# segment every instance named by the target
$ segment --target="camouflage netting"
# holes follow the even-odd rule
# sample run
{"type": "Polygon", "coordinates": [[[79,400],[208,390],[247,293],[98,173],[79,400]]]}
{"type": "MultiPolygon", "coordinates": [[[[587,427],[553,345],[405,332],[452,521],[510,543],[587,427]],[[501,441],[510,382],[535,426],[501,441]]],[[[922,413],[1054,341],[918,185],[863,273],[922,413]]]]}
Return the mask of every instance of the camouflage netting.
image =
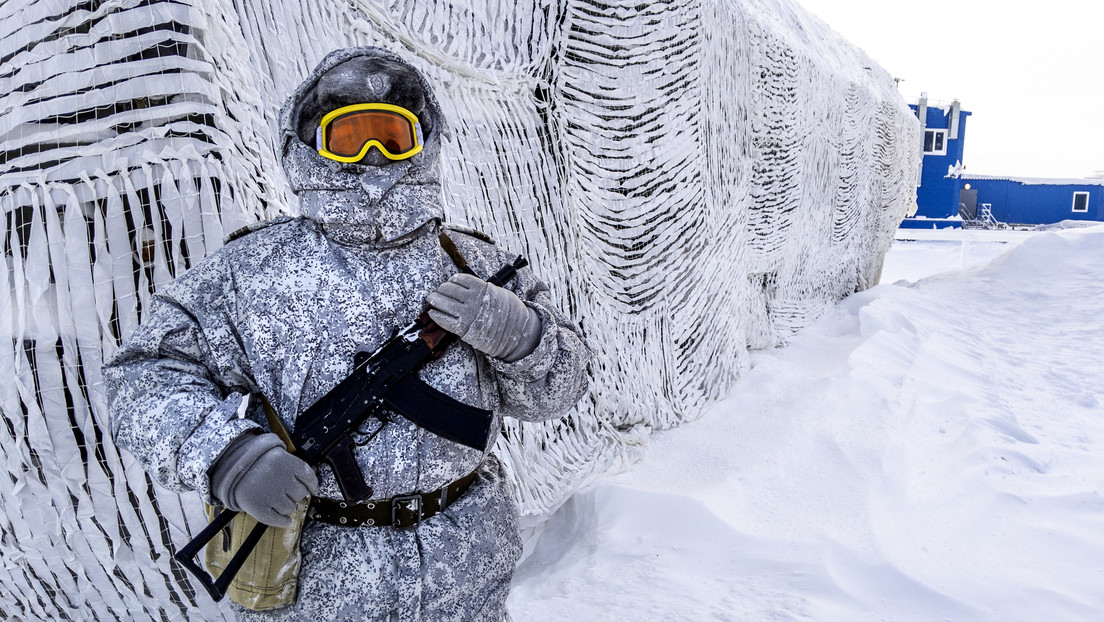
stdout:
{"type": "Polygon", "coordinates": [[[558,304],[580,322],[597,353],[590,396],[565,420],[544,425],[510,424],[497,449],[515,475],[524,513],[535,523],[588,480],[633,458],[652,429],[677,426],[726,393],[747,364],[747,349],[775,346],[841,297],[874,284],[894,228],[912,203],[918,154],[917,124],[887,73],[789,0],[491,2],[228,0],[7,0],[0,5],[0,224],[7,268],[0,271],[0,330],[10,333],[13,347],[0,355],[0,458],[9,477],[0,477],[0,620],[221,619],[227,611],[196,590],[169,554],[204,523],[197,497],[160,491],[107,436],[100,365],[141,321],[152,291],[221,245],[225,234],[249,222],[296,210],[275,156],[274,128],[279,104],[326,53],[335,48],[373,43],[404,54],[433,80],[455,133],[444,154],[445,199],[451,220],[481,228],[528,257],[553,288],[558,304]]]}

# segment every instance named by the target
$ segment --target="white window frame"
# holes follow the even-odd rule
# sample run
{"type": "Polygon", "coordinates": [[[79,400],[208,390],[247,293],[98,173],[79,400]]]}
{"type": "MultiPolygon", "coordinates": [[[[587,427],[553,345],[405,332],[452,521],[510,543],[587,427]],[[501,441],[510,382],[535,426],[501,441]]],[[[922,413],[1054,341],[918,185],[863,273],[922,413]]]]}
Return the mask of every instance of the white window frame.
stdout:
{"type": "Polygon", "coordinates": [[[941,128],[926,128],[924,139],[922,146],[922,151],[924,155],[947,155],[947,138],[948,130],[941,128]],[[935,150],[929,151],[925,148],[926,142],[926,132],[934,132],[932,144],[934,148],[935,143],[936,145],[935,135],[942,134],[943,138],[942,144],[943,146],[942,150],[935,150]]]}
{"type": "Polygon", "coordinates": [[[1091,196],[1090,192],[1086,191],[1077,191],[1073,193],[1072,213],[1087,213],[1088,211],[1089,201],[1091,196]],[[1079,195],[1085,195],[1084,209],[1077,209],[1077,200],[1079,195]]]}

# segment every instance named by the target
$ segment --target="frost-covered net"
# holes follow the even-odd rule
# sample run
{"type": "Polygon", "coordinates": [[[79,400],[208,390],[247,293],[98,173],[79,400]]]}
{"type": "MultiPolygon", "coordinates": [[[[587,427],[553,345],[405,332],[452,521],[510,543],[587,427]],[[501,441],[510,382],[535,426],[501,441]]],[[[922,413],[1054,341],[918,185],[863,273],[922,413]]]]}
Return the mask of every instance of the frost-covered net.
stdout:
{"type": "Polygon", "coordinates": [[[325,54],[334,48],[374,43],[404,54],[433,80],[455,135],[444,152],[445,199],[451,220],[474,225],[528,256],[595,347],[592,392],[569,418],[542,425],[511,425],[497,449],[514,471],[524,512],[536,521],[582,483],[630,458],[652,429],[680,424],[725,393],[747,364],[747,349],[779,344],[833,301],[874,283],[895,226],[913,201],[918,139],[915,121],[885,72],[787,0],[632,2],[515,2],[203,0],[8,0],[0,4],[0,226],[7,265],[0,272],[0,331],[10,332],[12,347],[0,357],[0,554],[0,619],[219,619],[225,611],[194,589],[169,554],[204,523],[195,496],[162,492],[109,441],[100,365],[141,321],[152,291],[220,246],[224,235],[248,222],[294,211],[276,157],[272,130],[280,103],[325,54]]]}

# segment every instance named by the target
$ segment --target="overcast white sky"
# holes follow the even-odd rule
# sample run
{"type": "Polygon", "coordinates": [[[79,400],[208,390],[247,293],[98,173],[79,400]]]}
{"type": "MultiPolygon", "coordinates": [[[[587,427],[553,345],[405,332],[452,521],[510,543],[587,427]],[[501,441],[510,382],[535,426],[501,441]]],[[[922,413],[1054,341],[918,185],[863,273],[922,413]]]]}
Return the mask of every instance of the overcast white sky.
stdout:
{"type": "Polygon", "coordinates": [[[973,113],[967,123],[964,163],[968,173],[1044,177],[1086,177],[1104,169],[1104,0],[796,0],[865,52],[896,78],[904,78],[898,89],[910,104],[925,90],[932,102],[949,102],[959,98],[964,109],[973,113]]]}

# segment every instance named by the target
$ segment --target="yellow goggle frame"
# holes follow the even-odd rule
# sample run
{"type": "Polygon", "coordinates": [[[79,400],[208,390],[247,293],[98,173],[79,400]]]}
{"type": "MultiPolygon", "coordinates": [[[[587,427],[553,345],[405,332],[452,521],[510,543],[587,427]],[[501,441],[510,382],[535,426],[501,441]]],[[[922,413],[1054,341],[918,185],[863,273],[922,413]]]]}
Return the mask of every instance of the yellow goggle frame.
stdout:
{"type": "Polygon", "coordinates": [[[326,158],[341,162],[353,163],[358,162],[365,157],[370,148],[375,147],[389,160],[405,160],[415,155],[423,149],[423,137],[420,123],[416,115],[403,107],[382,103],[362,103],[342,107],[325,114],[316,130],[316,148],[319,154],[326,158]],[[328,149],[329,132],[331,124],[340,118],[357,113],[376,111],[397,114],[409,122],[410,138],[414,144],[411,148],[398,153],[393,153],[376,137],[365,140],[358,153],[352,156],[345,156],[334,153],[328,149]]]}

